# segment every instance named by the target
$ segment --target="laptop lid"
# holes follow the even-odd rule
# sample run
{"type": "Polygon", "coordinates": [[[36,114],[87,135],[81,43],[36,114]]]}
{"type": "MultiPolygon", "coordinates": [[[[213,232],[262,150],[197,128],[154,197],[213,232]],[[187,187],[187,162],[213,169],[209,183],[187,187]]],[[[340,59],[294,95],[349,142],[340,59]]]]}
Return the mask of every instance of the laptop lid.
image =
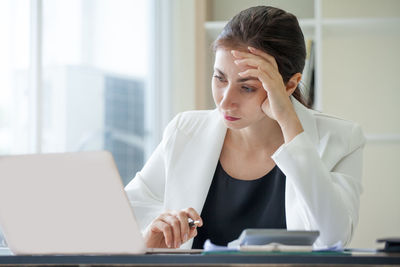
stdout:
{"type": "Polygon", "coordinates": [[[132,254],[145,253],[146,249],[144,241],[136,221],[111,153],[104,151],[98,152],[87,152],[6,156],[0,157],[0,224],[7,243],[12,252],[17,255],[58,254],[132,254]]]}

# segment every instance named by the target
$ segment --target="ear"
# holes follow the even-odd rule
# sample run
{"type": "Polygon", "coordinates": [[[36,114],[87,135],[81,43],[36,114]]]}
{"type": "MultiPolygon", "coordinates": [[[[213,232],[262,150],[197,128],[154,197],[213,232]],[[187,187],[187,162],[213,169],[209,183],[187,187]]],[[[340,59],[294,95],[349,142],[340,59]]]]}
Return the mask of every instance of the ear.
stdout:
{"type": "Polygon", "coordinates": [[[302,74],[300,73],[295,73],[289,80],[286,85],[286,91],[289,97],[294,92],[298,85],[301,80],[302,76],[302,74]]]}

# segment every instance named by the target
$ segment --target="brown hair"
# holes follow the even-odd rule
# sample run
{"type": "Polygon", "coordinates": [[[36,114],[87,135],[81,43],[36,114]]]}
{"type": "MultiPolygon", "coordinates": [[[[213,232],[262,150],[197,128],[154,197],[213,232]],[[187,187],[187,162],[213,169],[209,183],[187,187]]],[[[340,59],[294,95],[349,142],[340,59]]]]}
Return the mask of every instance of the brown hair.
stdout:
{"type": "MultiPolygon", "coordinates": [[[[224,28],[213,44],[214,53],[219,47],[232,48],[243,48],[247,50],[248,46],[254,47],[271,55],[276,59],[279,71],[285,84],[286,84],[295,73],[302,73],[305,63],[306,53],[304,37],[296,17],[292,14],[280,9],[269,6],[255,6],[242,11],[231,19],[224,28]]],[[[298,85],[293,94],[296,99],[304,105],[308,107],[301,93],[298,85]]]]}

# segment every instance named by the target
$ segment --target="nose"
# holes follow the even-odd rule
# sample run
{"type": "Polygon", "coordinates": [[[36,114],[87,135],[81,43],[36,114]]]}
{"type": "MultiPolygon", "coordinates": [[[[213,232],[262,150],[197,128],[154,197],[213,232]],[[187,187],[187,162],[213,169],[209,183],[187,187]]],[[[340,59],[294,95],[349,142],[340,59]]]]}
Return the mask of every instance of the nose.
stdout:
{"type": "Polygon", "coordinates": [[[224,89],[222,96],[222,98],[220,102],[220,107],[224,110],[230,110],[235,109],[238,105],[238,98],[237,93],[234,87],[230,84],[224,89]]]}

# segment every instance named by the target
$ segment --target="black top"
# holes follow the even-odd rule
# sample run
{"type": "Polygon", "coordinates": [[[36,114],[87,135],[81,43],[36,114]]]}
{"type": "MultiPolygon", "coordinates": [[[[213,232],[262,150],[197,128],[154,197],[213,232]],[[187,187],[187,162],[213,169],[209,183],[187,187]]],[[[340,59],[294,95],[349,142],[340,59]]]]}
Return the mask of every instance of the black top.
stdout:
{"type": "Polygon", "coordinates": [[[285,187],[286,177],[277,165],[268,173],[262,177],[251,181],[241,180],[233,178],[226,173],[219,162],[216,169],[204,206],[201,215],[203,222],[203,226],[198,228],[198,234],[194,239],[192,248],[202,248],[206,239],[210,239],[212,243],[225,246],[230,242],[238,238],[243,229],[250,228],[263,228],[286,229],[285,202],[285,187]]]}

